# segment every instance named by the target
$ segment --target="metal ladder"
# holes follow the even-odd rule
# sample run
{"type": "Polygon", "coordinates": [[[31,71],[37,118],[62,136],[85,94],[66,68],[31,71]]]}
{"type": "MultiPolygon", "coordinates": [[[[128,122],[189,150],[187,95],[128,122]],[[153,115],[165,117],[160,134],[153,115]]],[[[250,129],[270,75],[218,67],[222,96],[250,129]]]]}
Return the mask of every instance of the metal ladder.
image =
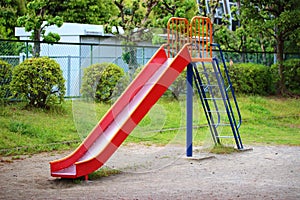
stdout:
{"type": "Polygon", "coordinates": [[[193,65],[193,71],[196,88],[199,94],[200,98],[205,114],[208,124],[213,140],[217,144],[221,144],[226,139],[233,138],[235,142],[238,149],[243,149],[243,144],[239,132],[239,128],[241,124],[241,116],[232,85],[230,79],[224,58],[220,46],[217,44],[211,44],[218,48],[220,55],[224,68],[224,74],[223,76],[217,58],[213,58],[211,63],[198,62],[198,66],[195,62],[193,65]],[[237,120],[235,115],[237,115],[237,120]]]}

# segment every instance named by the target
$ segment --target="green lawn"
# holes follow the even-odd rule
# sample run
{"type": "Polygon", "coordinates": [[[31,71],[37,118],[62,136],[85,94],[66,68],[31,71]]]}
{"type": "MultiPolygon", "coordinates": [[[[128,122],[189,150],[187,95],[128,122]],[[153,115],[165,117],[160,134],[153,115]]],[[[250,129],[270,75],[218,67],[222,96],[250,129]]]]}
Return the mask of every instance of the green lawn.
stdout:
{"type": "MultiPolygon", "coordinates": [[[[15,103],[4,106],[0,106],[0,154],[4,155],[11,154],[33,153],[56,150],[73,149],[83,140],[93,127],[105,113],[111,105],[106,104],[76,101],[67,100],[63,105],[55,107],[47,111],[39,109],[25,109],[23,103],[15,103]]],[[[250,97],[240,96],[238,100],[241,110],[243,121],[240,131],[243,143],[247,145],[259,144],[284,145],[300,145],[300,100],[284,98],[251,96],[250,97]]],[[[148,145],[184,144],[185,142],[185,101],[172,101],[163,97],[151,110],[148,114],[126,140],[125,143],[142,143],[148,145]]],[[[194,106],[194,111],[193,125],[198,127],[194,129],[194,145],[207,145],[212,143],[209,130],[205,125],[206,121],[199,101],[195,99],[194,106]]]]}

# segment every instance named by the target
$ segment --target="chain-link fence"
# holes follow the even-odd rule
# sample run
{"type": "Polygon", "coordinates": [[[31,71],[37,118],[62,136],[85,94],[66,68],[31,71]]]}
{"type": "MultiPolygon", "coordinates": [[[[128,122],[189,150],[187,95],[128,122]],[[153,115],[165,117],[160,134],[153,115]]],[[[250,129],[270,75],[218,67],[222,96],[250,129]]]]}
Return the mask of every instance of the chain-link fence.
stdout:
{"type": "MultiPolygon", "coordinates": [[[[128,64],[124,58],[125,51],[124,53],[125,46],[121,45],[94,44],[62,43],[48,43],[40,42],[41,49],[40,56],[47,56],[57,61],[60,65],[63,72],[63,75],[66,81],[66,97],[80,96],[81,81],[83,74],[83,69],[93,64],[98,63],[107,62],[114,63],[123,68],[126,73],[129,69],[128,64]]],[[[32,57],[33,42],[29,41],[0,40],[0,58],[14,66],[15,66],[22,62],[26,59],[32,57]]],[[[135,55],[135,66],[144,66],[154,54],[159,47],[157,46],[133,46],[134,53],[130,52],[126,52],[130,56],[135,55]]]]}
{"type": "MultiPolygon", "coordinates": [[[[81,81],[83,74],[83,69],[91,65],[96,63],[109,62],[114,63],[123,68],[126,73],[130,70],[129,64],[137,67],[145,65],[154,54],[159,47],[157,46],[133,46],[129,48],[123,45],[119,45],[76,43],[50,43],[40,42],[41,49],[40,56],[47,56],[57,61],[60,65],[63,72],[63,75],[66,81],[66,97],[80,96],[81,81]],[[130,60],[136,63],[131,63],[128,61],[128,56],[135,58],[130,60]],[[132,52],[125,52],[125,49],[131,49],[132,52]]],[[[25,40],[0,40],[0,59],[5,61],[15,66],[32,56],[33,42],[25,40]]],[[[231,61],[236,63],[243,62],[247,62],[260,63],[269,66],[275,62],[275,53],[271,52],[243,52],[223,51],[225,57],[227,62],[231,61]]],[[[300,53],[296,54],[285,54],[285,58],[293,58],[295,57],[300,58],[300,53]]],[[[215,51],[216,57],[218,55],[215,51]]]]}

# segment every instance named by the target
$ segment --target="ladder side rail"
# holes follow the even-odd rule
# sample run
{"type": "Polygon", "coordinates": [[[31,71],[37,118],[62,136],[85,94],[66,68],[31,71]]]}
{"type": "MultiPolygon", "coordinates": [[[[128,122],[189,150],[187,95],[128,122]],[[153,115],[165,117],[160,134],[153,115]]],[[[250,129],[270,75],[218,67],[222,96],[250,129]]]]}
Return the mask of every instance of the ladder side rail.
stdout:
{"type": "Polygon", "coordinates": [[[225,90],[224,81],[221,75],[220,71],[218,71],[219,66],[218,61],[215,57],[212,64],[216,72],[216,76],[219,86],[221,94],[223,99],[224,105],[226,110],[233,134],[238,149],[243,149],[243,147],[240,136],[232,110],[229,102],[227,101],[228,97],[227,93],[225,90]]]}
{"type": "Polygon", "coordinates": [[[231,104],[227,91],[226,92],[225,82],[220,69],[219,63],[217,59],[215,59],[216,64],[216,68],[214,65],[215,70],[218,70],[216,71],[216,75],[219,85],[220,85],[220,89],[223,99],[225,98],[226,102],[224,102],[224,104],[226,103],[229,109],[229,111],[228,115],[231,115],[228,117],[231,117],[233,121],[233,125],[238,129],[238,125],[237,125],[236,121],[231,104]],[[223,96],[224,93],[224,98],[223,96]]]}
{"type": "MultiPolygon", "coordinates": [[[[242,123],[242,119],[240,111],[237,100],[236,101],[235,91],[234,93],[234,88],[232,87],[232,83],[230,79],[230,78],[226,64],[223,54],[222,50],[219,44],[214,43],[211,45],[217,47],[220,53],[221,58],[224,68],[225,75],[229,85],[230,89],[234,102],[235,106],[238,116],[238,121],[237,128],[239,128],[240,127],[242,123]]],[[[220,73],[222,77],[222,73],[220,72],[220,73]]],[[[219,68],[219,72],[220,70],[219,68]]]]}
{"type": "Polygon", "coordinates": [[[214,141],[216,145],[218,142],[220,145],[220,141],[218,137],[218,133],[215,126],[213,126],[214,122],[214,120],[211,112],[208,111],[210,111],[210,107],[206,98],[206,93],[203,88],[201,79],[198,71],[196,67],[195,63],[193,64],[194,68],[193,73],[196,87],[203,107],[206,118],[208,122],[208,125],[214,141]]]}

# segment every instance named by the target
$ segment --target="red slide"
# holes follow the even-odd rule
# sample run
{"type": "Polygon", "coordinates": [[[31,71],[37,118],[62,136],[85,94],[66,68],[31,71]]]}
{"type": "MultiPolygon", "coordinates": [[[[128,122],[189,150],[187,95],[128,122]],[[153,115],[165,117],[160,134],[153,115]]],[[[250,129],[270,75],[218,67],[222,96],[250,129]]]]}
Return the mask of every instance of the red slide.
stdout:
{"type": "Polygon", "coordinates": [[[75,178],[88,175],[102,166],[118,148],[126,138],[163,94],[183,70],[191,61],[191,60],[187,45],[185,45],[175,58],[168,58],[163,46],[159,49],[143,69],[114,104],[108,111],[78,148],[72,153],[64,158],[50,162],[51,176],[66,178],[75,178]]]}

